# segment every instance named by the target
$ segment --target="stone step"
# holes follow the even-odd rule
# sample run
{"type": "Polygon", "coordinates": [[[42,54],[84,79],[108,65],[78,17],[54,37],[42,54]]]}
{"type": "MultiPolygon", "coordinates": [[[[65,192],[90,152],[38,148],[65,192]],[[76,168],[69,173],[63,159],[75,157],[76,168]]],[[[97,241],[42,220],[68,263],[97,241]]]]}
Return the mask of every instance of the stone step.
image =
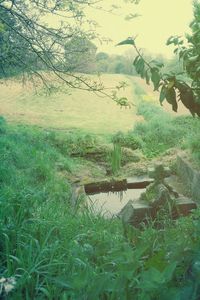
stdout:
{"type": "Polygon", "coordinates": [[[175,197],[179,197],[181,195],[190,196],[190,194],[189,190],[186,185],[183,184],[178,176],[174,175],[172,175],[169,177],[164,179],[164,183],[168,188],[172,194],[174,194],[175,197]]]}
{"type": "MultiPolygon", "coordinates": [[[[124,223],[128,223],[136,227],[138,227],[142,222],[146,222],[149,218],[155,219],[159,210],[150,206],[145,203],[141,203],[137,201],[137,202],[130,200],[121,211],[118,215],[122,220],[124,223]]],[[[176,199],[176,204],[172,211],[172,219],[176,219],[182,216],[188,216],[192,211],[192,210],[197,208],[197,206],[195,202],[183,196],[176,199]]]]}
{"type": "Polygon", "coordinates": [[[136,189],[140,189],[145,188],[154,181],[153,179],[145,176],[140,176],[142,177],[135,177],[127,178],[127,188],[136,189]]]}
{"type": "Polygon", "coordinates": [[[122,220],[123,223],[128,223],[132,225],[137,227],[140,224],[146,220],[147,220],[147,218],[151,216],[151,207],[146,204],[132,201],[131,199],[123,208],[119,214],[118,215],[122,220]]]}
{"type": "Polygon", "coordinates": [[[180,197],[176,199],[176,207],[173,211],[173,217],[176,218],[180,217],[181,216],[186,216],[190,214],[192,210],[197,208],[197,204],[195,202],[188,198],[183,196],[180,196],[180,197]]]}
{"type": "Polygon", "coordinates": [[[85,193],[89,195],[92,194],[101,192],[118,191],[122,191],[127,189],[127,183],[126,179],[121,179],[123,180],[111,181],[103,181],[91,183],[84,186],[85,190],[85,193]]]}

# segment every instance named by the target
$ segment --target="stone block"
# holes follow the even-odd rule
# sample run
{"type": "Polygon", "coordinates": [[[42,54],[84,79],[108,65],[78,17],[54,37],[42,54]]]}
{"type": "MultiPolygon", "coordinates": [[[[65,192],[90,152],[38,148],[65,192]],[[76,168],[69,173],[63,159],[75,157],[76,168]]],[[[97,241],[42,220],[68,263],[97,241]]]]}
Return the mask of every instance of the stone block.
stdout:
{"type": "Polygon", "coordinates": [[[145,222],[151,215],[151,207],[143,203],[135,202],[131,200],[124,206],[124,207],[118,215],[122,220],[123,223],[127,223],[133,225],[133,226],[137,226],[143,222],[145,222]]]}
{"type": "Polygon", "coordinates": [[[200,203],[200,170],[196,170],[192,165],[186,158],[184,153],[179,153],[177,156],[177,172],[182,181],[187,187],[191,194],[193,200],[200,203]]]}
{"type": "Polygon", "coordinates": [[[183,196],[176,199],[176,205],[173,210],[173,218],[177,218],[181,216],[188,216],[191,212],[192,210],[197,208],[197,204],[193,201],[186,197],[183,196]]]}
{"type": "Polygon", "coordinates": [[[154,180],[148,177],[144,177],[144,176],[142,177],[137,177],[127,178],[127,188],[132,189],[141,189],[145,188],[154,181],[154,180]]]}

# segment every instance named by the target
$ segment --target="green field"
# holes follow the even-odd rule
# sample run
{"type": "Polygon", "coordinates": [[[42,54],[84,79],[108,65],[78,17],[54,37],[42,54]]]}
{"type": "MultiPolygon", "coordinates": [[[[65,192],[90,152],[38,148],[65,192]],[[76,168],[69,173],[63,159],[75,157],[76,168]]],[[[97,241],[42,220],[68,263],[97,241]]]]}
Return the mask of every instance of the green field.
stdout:
{"type": "MultiPolygon", "coordinates": [[[[61,92],[48,95],[39,91],[36,92],[31,88],[27,86],[23,86],[18,82],[7,81],[7,84],[1,85],[0,94],[0,114],[6,117],[8,121],[26,124],[35,124],[45,128],[66,129],[73,129],[77,128],[96,133],[112,133],[119,130],[126,131],[133,128],[133,124],[137,119],[134,106],[130,109],[122,108],[109,98],[102,98],[90,92],[78,90],[74,91],[68,91],[72,94],[61,92]]],[[[107,75],[102,75],[102,80],[106,87],[115,86],[122,81],[127,81],[128,87],[119,93],[123,97],[127,97],[130,102],[135,102],[137,96],[134,93],[133,84],[131,80],[124,75],[107,75]]],[[[89,75],[94,79],[96,77],[89,75]]]]}

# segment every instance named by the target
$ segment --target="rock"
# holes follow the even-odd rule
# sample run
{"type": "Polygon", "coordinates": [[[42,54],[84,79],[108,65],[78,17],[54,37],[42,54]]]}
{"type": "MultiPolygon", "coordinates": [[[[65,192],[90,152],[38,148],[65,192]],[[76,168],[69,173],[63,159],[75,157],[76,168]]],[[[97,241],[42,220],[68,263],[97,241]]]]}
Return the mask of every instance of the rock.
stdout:
{"type": "Polygon", "coordinates": [[[124,166],[123,166],[121,170],[122,170],[123,174],[126,174],[127,177],[138,176],[147,176],[147,165],[145,161],[140,161],[142,162],[134,163],[129,163],[124,166]]]}
{"type": "Polygon", "coordinates": [[[172,195],[176,198],[177,198],[181,195],[179,194],[184,194],[186,193],[185,188],[185,187],[180,180],[176,175],[173,175],[169,176],[170,177],[164,179],[164,184],[168,189],[172,195]]]}
{"type": "Polygon", "coordinates": [[[102,192],[117,191],[126,190],[127,186],[127,182],[126,179],[123,179],[121,180],[110,181],[106,180],[106,181],[104,180],[99,182],[95,182],[87,184],[84,186],[86,194],[92,194],[102,192]]]}
{"type": "Polygon", "coordinates": [[[153,183],[148,186],[147,187],[145,192],[141,194],[140,199],[142,201],[144,201],[150,205],[153,209],[157,211],[158,210],[162,207],[165,207],[168,203],[172,202],[169,191],[165,186],[164,184],[160,183],[161,184],[153,183]]]}
{"type": "Polygon", "coordinates": [[[150,178],[145,176],[138,176],[136,177],[127,178],[127,188],[132,189],[140,189],[145,188],[154,181],[150,178]]]}
{"type": "Polygon", "coordinates": [[[89,147],[82,152],[78,152],[78,151],[72,154],[72,156],[84,157],[88,159],[89,160],[96,162],[104,162],[106,161],[108,156],[111,152],[113,149],[113,148],[112,144],[97,144],[99,145],[94,145],[91,147],[89,147]]]}
{"type": "Polygon", "coordinates": [[[200,202],[200,170],[196,170],[196,169],[189,160],[185,153],[184,152],[180,152],[177,156],[177,173],[179,177],[180,177],[182,181],[188,189],[188,190],[191,194],[192,198],[192,200],[199,202],[200,202]]]}
{"type": "Polygon", "coordinates": [[[76,184],[75,183],[72,187],[71,205],[75,208],[77,206],[78,202],[79,201],[81,197],[85,197],[85,193],[84,186],[76,184]]]}
{"type": "Polygon", "coordinates": [[[168,167],[164,167],[162,163],[162,162],[157,161],[156,163],[155,161],[155,164],[153,168],[149,168],[148,173],[148,174],[150,178],[154,178],[157,181],[163,181],[165,177],[166,177],[170,175],[170,169],[168,167]]]}
{"type": "Polygon", "coordinates": [[[163,207],[164,209],[166,206],[166,204],[172,204],[172,200],[170,196],[169,190],[162,184],[160,184],[155,187],[155,198],[153,198],[150,204],[155,211],[157,211],[163,207]]]}
{"type": "Polygon", "coordinates": [[[124,165],[128,163],[135,163],[140,162],[143,158],[144,160],[144,156],[141,151],[137,149],[138,150],[131,150],[130,148],[126,148],[122,147],[122,165],[124,165]]]}
{"type": "Polygon", "coordinates": [[[118,215],[121,219],[123,223],[128,224],[130,224],[137,227],[137,226],[143,222],[146,222],[147,218],[151,216],[151,209],[148,205],[140,203],[130,200],[124,207],[118,215]]]}
{"type": "Polygon", "coordinates": [[[192,210],[197,208],[197,206],[195,202],[191,200],[186,197],[182,196],[181,196],[176,199],[176,205],[173,210],[173,212],[172,214],[175,219],[178,217],[182,216],[186,216],[190,214],[192,210]]]}

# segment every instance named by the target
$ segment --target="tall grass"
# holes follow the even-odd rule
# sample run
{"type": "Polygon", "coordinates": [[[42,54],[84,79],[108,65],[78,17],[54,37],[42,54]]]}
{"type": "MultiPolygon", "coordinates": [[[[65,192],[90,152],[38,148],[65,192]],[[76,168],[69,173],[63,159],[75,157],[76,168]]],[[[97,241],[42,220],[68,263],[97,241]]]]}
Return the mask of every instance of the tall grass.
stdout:
{"type": "Polygon", "coordinates": [[[159,107],[150,103],[143,102],[138,105],[138,114],[140,114],[144,117],[145,121],[136,123],[132,135],[141,139],[142,141],[142,149],[145,155],[149,158],[154,157],[163,153],[167,150],[174,147],[185,148],[185,147],[191,149],[192,152],[200,150],[199,146],[192,147],[192,140],[193,144],[197,145],[198,137],[197,133],[200,129],[200,119],[195,119],[189,116],[179,116],[175,117],[165,112],[159,107]]]}
{"type": "Polygon", "coordinates": [[[113,149],[111,153],[110,154],[110,161],[112,174],[115,175],[119,172],[121,166],[122,156],[122,152],[121,145],[117,143],[114,143],[113,145],[113,149]]]}
{"type": "Polygon", "coordinates": [[[86,209],[76,210],[70,207],[71,193],[70,185],[60,172],[57,166],[60,161],[65,162],[68,172],[73,169],[74,163],[52,139],[44,132],[36,129],[20,127],[11,128],[3,124],[5,130],[1,130],[0,141],[0,277],[8,278],[15,277],[16,285],[12,292],[3,298],[14,300],[22,299],[29,300],[35,299],[88,300],[123,300],[134,299],[139,300],[170,299],[199,299],[199,264],[200,224],[199,212],[192,218],[185,218],[176,222],[165,219],[165,225],[161,230],[155,229],[151,223],[141,231],[133,227],[123,226],[118,219],[105,220],[101,215],[95,215],[86,209]]]}

